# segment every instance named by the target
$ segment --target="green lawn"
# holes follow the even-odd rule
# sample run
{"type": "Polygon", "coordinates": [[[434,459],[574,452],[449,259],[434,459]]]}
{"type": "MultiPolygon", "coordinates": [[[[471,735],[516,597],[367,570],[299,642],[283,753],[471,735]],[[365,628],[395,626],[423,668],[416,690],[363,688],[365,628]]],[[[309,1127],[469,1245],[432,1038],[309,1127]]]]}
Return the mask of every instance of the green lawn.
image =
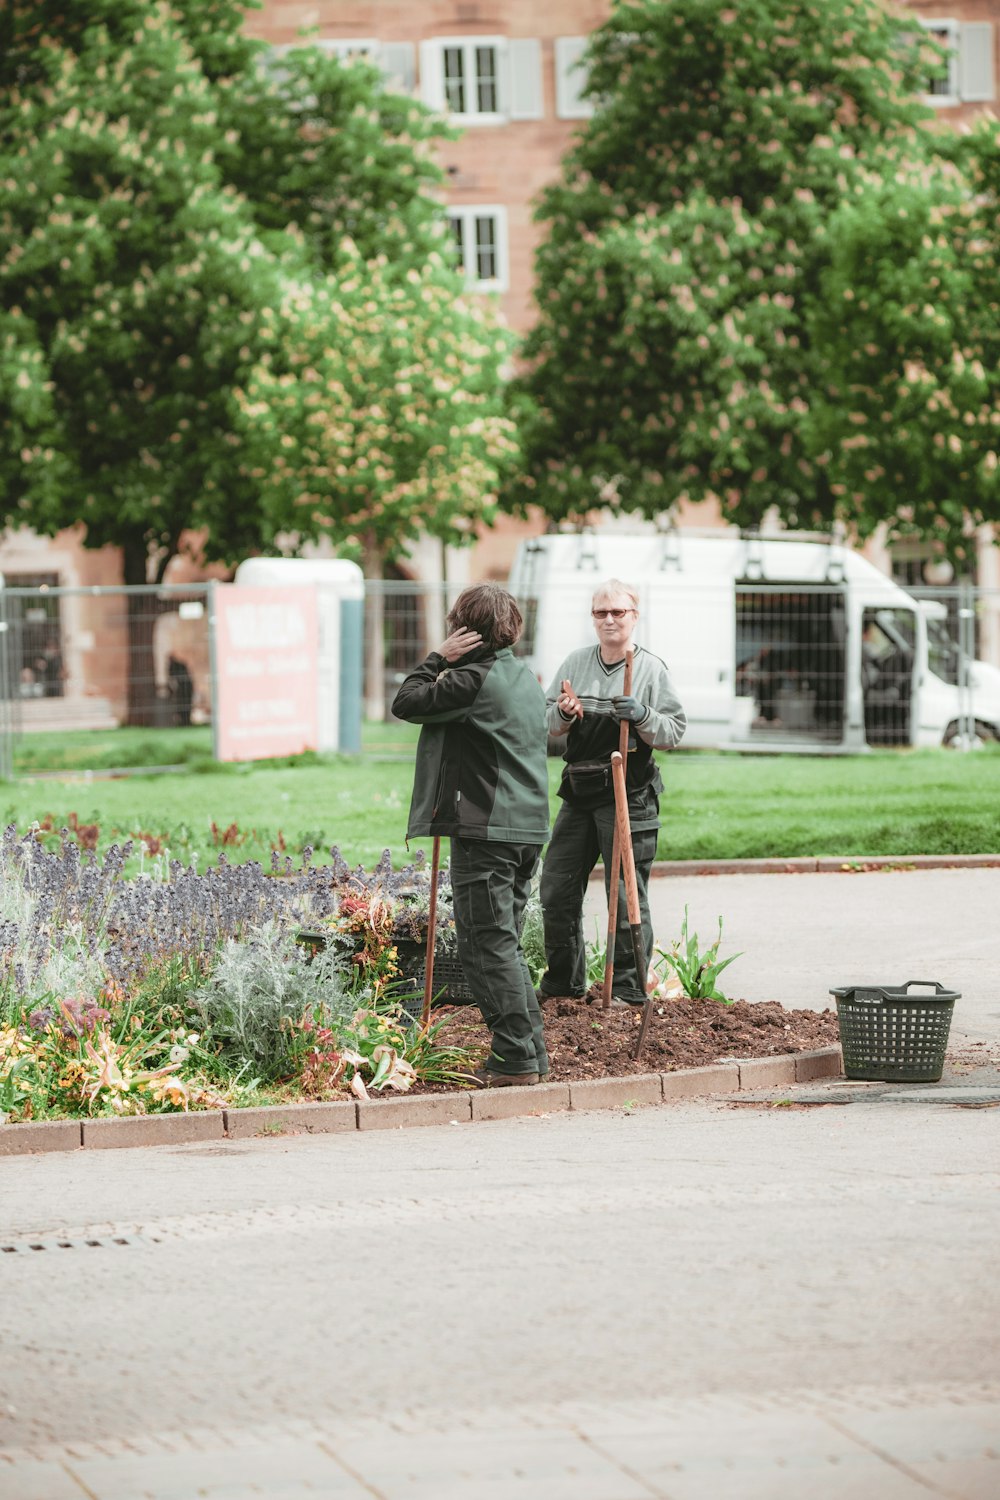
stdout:
{"type": "MultiPolygon", "coordinates": [[[[207,730],[141,731],[55,736],[48,757],[62,767],[116,765],[189,763],[187,771],[153,776],[24,780],[0,784],[0,814],[24,831],[35,821],[56,829],[65,824],[99,825],[99,846],[144,832],[162,841],[176,857],[203,866],[224,848],[231,859],[269,859],[274,846],[296,856],[307,842],[321,851],[336,843],[350,862],[371,865],[386,846],[402,864],[415,734],[409,726],[367,726],[365,754],[357,758],[305,756],[291,762],[225,767],[210,762],[207,730]]],[[[944,751],[882,752],[856,757],[747,756],[679,752],[664,759],[660,858],[727,858],[761,856],[826,855],[858,860],[870,855],[1000,852],[1000,747],[966,754],[944,751]]],[[[39,770],[44,749],[41,735],[23,740],[17,763],[23,776],[32,772],[22,757],[31,750],[39,770]]],[[[549,771],[554,794],[561,762],[552,760],[549,771]]]]}
{"type": "MultiPolygon", "coordinates": [[[[119,728],[106,731],[88,730],[23,734],[16,742],[13,757],[15,775],[28,775],[47,772],[85,770],[99,771],[141,767],[194,766],[202,768],[213,763],[212,730],[208,727],[192,726],[183,728],[163,729],[119,728]]],[[[377,756],[407,754],[416,741],[419,731],[414,725],[391,723],[366,723],[363,728],[362,745],[364,754],[377,756]]]]}

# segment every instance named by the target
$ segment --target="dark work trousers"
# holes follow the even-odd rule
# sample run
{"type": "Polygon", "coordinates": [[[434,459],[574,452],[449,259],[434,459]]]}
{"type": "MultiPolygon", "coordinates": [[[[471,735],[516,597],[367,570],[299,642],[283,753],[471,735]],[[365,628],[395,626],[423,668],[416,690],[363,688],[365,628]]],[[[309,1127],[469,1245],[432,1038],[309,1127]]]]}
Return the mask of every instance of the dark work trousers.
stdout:
{"type": "MultiPolygon", "coordinates": [[[[544,860],[540,885],[547,967],[540,984],[541,994],[581,996],[589,989],[582,912],[589,876],[599,857],[603,858],[606,895],[609,891],[615,822],[614,804],[582,811],[563,801],[544,860]]],[[[632,839],[645,959],[643,974],[637,976],[623,878],[619,879],[613,985],[614,997],[639,1004],[646,999],[646,977],[652,956],[653,935],[648,903],[648,883],[656,850],[658,831],[652,828],[633,831],[632,839]]]]}
{"type": "Polygon", "coordinates": [[[492,1048],[485,1067],[492,1072],[510,1074],[549,1072],[541,1012],[520,942],[526,904],[540,857],[540,845],[451,837],[451,878],[459,959],[492,1037],[492,1048]]]}

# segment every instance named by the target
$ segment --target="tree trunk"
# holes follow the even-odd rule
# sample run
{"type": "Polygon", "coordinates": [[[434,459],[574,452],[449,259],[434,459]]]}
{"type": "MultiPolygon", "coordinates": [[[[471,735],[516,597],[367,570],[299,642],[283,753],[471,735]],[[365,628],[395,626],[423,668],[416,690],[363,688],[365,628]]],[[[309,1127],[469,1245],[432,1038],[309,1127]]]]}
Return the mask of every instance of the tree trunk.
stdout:
{"type": "MultiPolygon", "coordinates": [[[[374,722],[383,722],[386,717],[384,614],[384,598],[382,588],[377,587],[365,591],[365,640],[364,647],[365,717],[374,722]]],[[[365,579],[381,584],[384,577],[384,557],[374,533],[370,531],[365,535],[363,566],[365,579]]]]}

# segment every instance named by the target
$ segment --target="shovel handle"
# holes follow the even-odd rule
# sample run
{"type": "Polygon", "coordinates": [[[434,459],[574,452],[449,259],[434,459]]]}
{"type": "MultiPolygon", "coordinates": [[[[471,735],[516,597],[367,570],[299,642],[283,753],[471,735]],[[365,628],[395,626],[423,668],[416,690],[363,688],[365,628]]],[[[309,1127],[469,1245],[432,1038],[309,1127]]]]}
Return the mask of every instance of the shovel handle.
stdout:
{"type": "MultiPolygon", "coordinates": [[[[617,925],[618,892],[621,858],[619,822],[616,815],[608,898],[608,919],[605,969],[602,990],[602,1009],[610,1008],[614,968],[614,953],[617,925]]],[[[627,696],[631,694],[634,650],[630,647],[626,652],[623,687],[623,693],[627,696]]],[[[623,762],[627,759],[629,730],[628,721],[623,720],[620,727],[619,750],[623,762]]]]}

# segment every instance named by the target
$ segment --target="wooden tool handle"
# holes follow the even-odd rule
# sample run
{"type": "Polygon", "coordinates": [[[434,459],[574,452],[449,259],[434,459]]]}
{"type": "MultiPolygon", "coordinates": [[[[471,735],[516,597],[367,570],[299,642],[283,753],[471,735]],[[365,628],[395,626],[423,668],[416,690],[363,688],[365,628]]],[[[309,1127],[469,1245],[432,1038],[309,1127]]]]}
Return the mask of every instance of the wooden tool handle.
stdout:
{"type": "Polygon", "coordinates": [[[424,1031],[429,1028],[433,986],[433,976],[436,941],[436,914],[440,852],[440,836],[434,836],[432,850],[432,863],[428,913],[427,940],[425,954],[425,972],[424,993],[421,1024],[424,1031]]]}
{"type": "MultiPolygon", "coordinates": [[[[616,815],[608,900],[608,919],[605,968],[602,989],[602,1009],[609,1009],[611,1000],[614,968],[614,952],[617,926],[618,888],[621,865],[621,841],[618,820],[616,815]]],[[[626,696],[631,693],[634,650],[630,647],[626,652],[623,691],[626,696]]],[[[627,759],[629,731],[628,721],[623,720],[620,727],[619,752],[623,762],[627,759]]]]}
{"type": "Polygon", "coordinates": [[[612,755],[611,763],[616,795],[616,830],[621,848],[622,872],[625,884],[629,923],[634,926],[641,922],[630,827],[628,816],[624,766],[624,760],[618,751],[612,755]]]}

